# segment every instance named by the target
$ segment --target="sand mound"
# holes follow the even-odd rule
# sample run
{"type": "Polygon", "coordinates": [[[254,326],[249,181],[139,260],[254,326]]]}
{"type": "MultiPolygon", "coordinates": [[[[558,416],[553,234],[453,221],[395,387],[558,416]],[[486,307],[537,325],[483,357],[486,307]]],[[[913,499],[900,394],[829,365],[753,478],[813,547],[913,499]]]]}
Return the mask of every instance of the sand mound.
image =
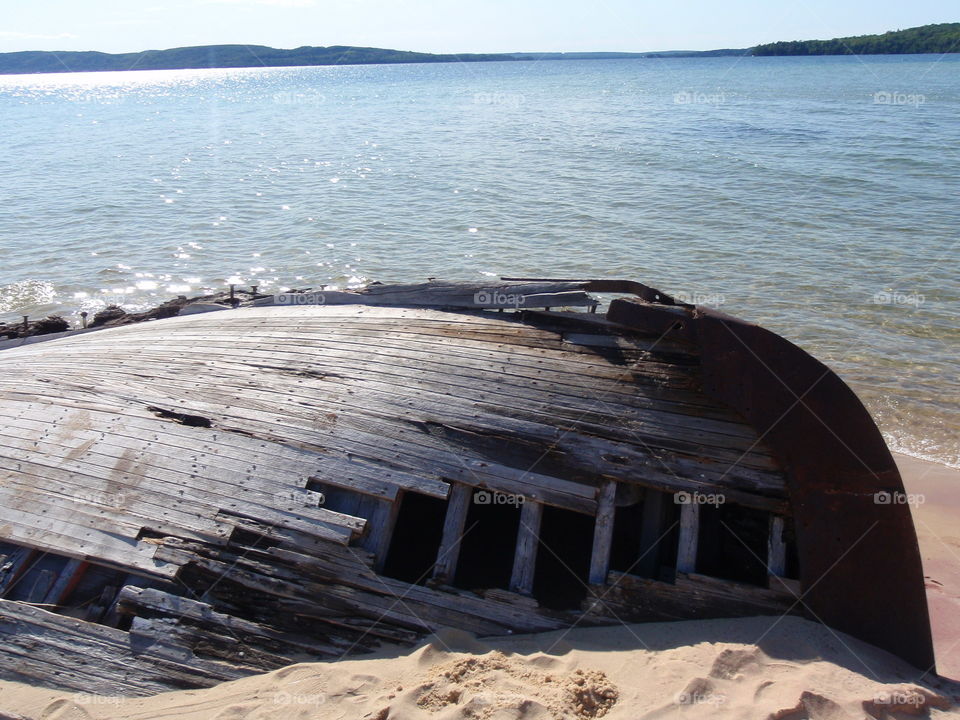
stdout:
{"type": "Polygon", "coordinates": [[[300,664],[200,691],[177,692],[136,699],[60,693],[13,683],[0,683],[0,720],[5,710],[31,720],[501,720],[653,720],[659,718],[728,718],[740,720],[894,720],[911,717],[960,717],[960,684],[922,674],[883,652],[817,624],[791,617],[680,622],[584,629],[478,641],[464,632],[442,632],[415,650],[385,650],[377,655],[331,663],[300,664]]]}
{"type": "Polygon", "coordinates": [[[454,705],[463,709],[456,715],[485,720],[505,710],[518,717],[542,717],[590,719],[604,716],[617,701],[619,693],[602,671],[577,669],[570,672],[557,672],[542,668],[544,656],[521,660],[496,651],[483,656],[463,658],[431,668],[426,682],[418,688],[417,706],[435,713],[454,705]]]}

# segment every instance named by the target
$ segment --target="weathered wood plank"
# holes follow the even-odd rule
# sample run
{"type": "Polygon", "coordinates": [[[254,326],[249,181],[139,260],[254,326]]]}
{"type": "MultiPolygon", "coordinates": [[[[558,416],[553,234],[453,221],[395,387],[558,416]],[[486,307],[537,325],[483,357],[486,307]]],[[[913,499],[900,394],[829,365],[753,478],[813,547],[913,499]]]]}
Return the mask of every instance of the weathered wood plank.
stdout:
{"type": "Polygon", "coordinates": [[[677,572],[688,573],[695,573],[699,538],[699,527],[700,505],[695,502],[690,502],[681,505],[679,538],[677,558],[677,572]]]}
{"type": "Polygon", "coordinates": [[[171,577],[176,573],[176,567],[154,560],[155,547],[132,538],[113,534],[107,531],[93,532],[97,522],[92,518],[86,518],[66,507],[54,506],[35,508],[41,512],[33,512],[32,503],[14,499],[8,491],[0,486],[0,502],[3,509],[4,539],[19,545],[80,559],[95,560],[103,564],[125,567],[154,576],[171,577]],[[94,524],[89,525],[77,524],[75,520],[94,524]]]}
{"type": "Polygon", "coordinates": [[[614,527],[615,498],[617,485],[616,481],[607,481],[600,488],[598,492],[598,503],[589,574],[589,583],[594,584],[603,584],[606,580],[609,567],[614,527]]]}
{"type": "Polygon", "coordinates": [[[147,695],[174,689],[205,687],[251,674],[255,669],[177,656],[160,646],[131,647],[129,633],[48,612],[39,608],[0,599],[0,653],[14,661],[0,664],[0,678],[32,682],[44,686],[104,695],[147,695]]]}
{"type": "Polygon", "coordinates": [[[517,593],[528,595],[532,593],[533,587],[537,554],[539,548],[540,532],[543,506],[538,502],[528,500],[523,503],[522,507],[510,584],[510,590],[517,593]]]}
{"type": "Polygon", "coordinates": [[[133,586],[126,586],[121,590],[118,608],[121,613],[140,614],[145,610],[169,616],[175,620],[185,619],[195,621],[209,627],[214,633],[231,635],[245,643],[253,644],[256,639],[271,640],[290,648],[286,656],[289,660],[297,652],[308,652],[323,656],[340,657],[343,653],[343,648],[314,642],[303,636],[277,631],[262,625],[216,611],[210,604],[164,592],[156,589],[144,589],[133,586]]]}
{"type": "MultiPolygon", "coordinates": [[[[356,358],[357,352],[369,354],[373,347],[355,352],[325,349],[322,356],[314,356],[311,362],[320,373],[329,367],[331,373],[321,387],[314,385],[298,385],[298,390],[313,394],[320,392],[328,403],[335,400],[331,393],[350,389],[337,386],[360,384],[366,394],[379,391],[379,397],[387,402],[406,395],[419,399],[421,407],[459,404],[450,402],[450,396],[481,400],[493,407],[497,399],[501,408],[523,410],[532,417],[544,414],[544,407],[550,408],[547,415],[558,415],[585,425],[602,423],[615,409],[622,426],[607,427],[607,433],[624,437],[627,431],[674,441],[678,432],[714,452],[728,450],[746,454],[742,461],[751,467],[766,456],[756,447],[757,437],[740,423],[681,412],[655,399],[642,400],[643,394],[635,393],[626,404],[618,397],[604,397],[603,405],[598,405],[593,397],[585,396],[583,387],[571,386],[566,393],[552,383],[548,385],[538,382],[512,385],[506,382],[503,373],[495,377],[489,364],[478,368],[470,375],[453,375],[448,368],[433,371],[427,358],[399,358],[397,363],[384,363],[384,349],[377,348],[377,360],[356,358]],[[478,389],[478,383],[484,383],[483,394],[478,389]],[[413,365],[415,370],[406,369],[405,365],[413,365]]],[[[90,370],[83,373],[96,380],[102,394],[120,388],[124,378],[114,371],[97,375],[96,371],[90,370]]],[[[247,375],[234,390],[252,401],[266,391],[248,384],[253,368],[241,366],[240,376],[247,375]]],[[[184,380],[159,363],[155,378],[168,380],[166,388],[193,387],[193,383],[184,380]]],[[[297,384],[275,372],[270,392],[274,395],[282,383],[297,384]]],[[[210,397],[224,396],[216,390],[230,382],[230,377],[220,376],[218,385],[209,387],[210,397]]],[[[269,397],[264,397],[263,409],[269,409],[269,397]]],[[[295,412],[297,407],[289,407],[286,412],[295,412]]],[[[605,391],[598,389],[598,394],[605,396],[605,391]]]]}
{"type": "Polygon", "coordinates": [[[643,622],[669,620],[717,618],[762,615],[803,614],[803,608],[788,594],[754,586],[731,582],[696,574],[678,573],[675,584],[611,571],[608,576],[609,586],[597,588],[595,597],[587,602],[589,615],[625,622],[643,622]]]}
{"type": "Polygon", "coordinates": [[[460,544],[463,534],[469,508],[473,494],[473,488],[463,484],[456,483],[452,485],[446,512],[441,541],[434,567],[433,576],[439,583],[450,583],[455,574],[459,556],[460,544]]]}

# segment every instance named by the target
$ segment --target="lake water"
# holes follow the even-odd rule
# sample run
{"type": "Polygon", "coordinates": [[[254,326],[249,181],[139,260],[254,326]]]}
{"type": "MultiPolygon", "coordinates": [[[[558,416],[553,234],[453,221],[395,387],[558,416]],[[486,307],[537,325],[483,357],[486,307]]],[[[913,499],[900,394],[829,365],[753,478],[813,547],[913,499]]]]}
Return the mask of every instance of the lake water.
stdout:
{"type": "Polygon", "coordinates": [[[655,59],[0,76],[0,319],[97,309],[112,302],[140,309],[177,294],[197,294],[236,282],[271,290],[287,287],[352,286],[372,280],[476,279],[512,276],[630,278],[762,324],[798,343],[839,372],[864,399],[894,449],[960,466],[960,327],[958,270],[960,213],[960,56],[655,59]]]}

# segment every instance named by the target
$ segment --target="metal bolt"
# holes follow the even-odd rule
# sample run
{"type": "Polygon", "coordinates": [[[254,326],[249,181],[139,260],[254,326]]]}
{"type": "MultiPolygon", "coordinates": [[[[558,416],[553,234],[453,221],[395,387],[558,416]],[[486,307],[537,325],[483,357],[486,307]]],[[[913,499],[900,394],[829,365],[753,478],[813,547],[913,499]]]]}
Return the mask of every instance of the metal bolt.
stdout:
{"type": "Polygon", "coordinates": [[[25,331],[28,330],[28,324],[29,320],[28,315],[24,315],[23,318],[23,328],[25,331]]]}

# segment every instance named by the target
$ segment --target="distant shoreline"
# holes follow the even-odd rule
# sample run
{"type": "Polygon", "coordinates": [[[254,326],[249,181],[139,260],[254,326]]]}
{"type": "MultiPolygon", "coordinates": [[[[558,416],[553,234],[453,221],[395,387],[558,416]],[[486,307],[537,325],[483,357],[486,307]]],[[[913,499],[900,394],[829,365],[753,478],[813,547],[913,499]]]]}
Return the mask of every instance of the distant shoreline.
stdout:
{"type": "Polygon", "coordinates": [[[239,44],[199,46],[116,54],[91,51],[27,51],[0,53],[0,75],[147,70],[210,69],[352,65],[564,60],[701,58],[708,57],[914,54],[943,54],[960,52],[960,23],[944,23],[899,30],[877,35],[764,44],[748,48],[695,51],[611,52],[567,52],[469,53],[439,54],[354,46],[304,47],[285,49],[239,44]]]}
{"type": "Polygon", "coordinates": [[[212,45],[117,54],[88,51],[26,51],[0,54],[0,75],[195,69],[244,69],[266,67],[303,67],[353,65],[455,63],[490,62],[525,62],[548,60],[578,60],[742,56],[750,54],[752,49],[731,49],[704,51],[673,51],[640,53],[616,52],[438,54],[346,46],[306,47],[288,50],[246,45],[212,45]]]}

